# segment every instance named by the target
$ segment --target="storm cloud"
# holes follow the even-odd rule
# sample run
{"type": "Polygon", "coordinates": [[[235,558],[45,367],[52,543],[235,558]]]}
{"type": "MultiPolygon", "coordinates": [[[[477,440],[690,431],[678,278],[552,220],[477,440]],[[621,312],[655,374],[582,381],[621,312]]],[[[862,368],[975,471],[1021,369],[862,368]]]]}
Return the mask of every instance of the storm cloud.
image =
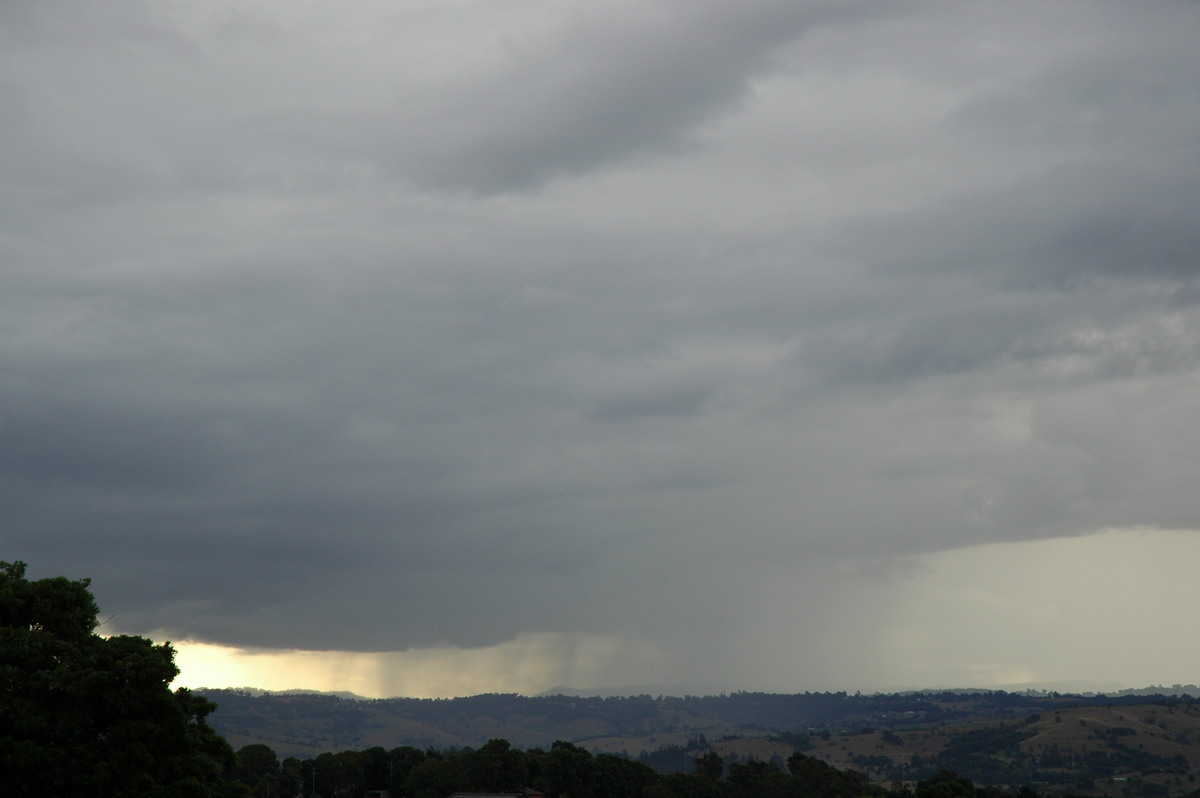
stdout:
{"type": "MultiPolygon", "coordinates": [[[[465,2],[184,4],[17,2],[0,5],[0,463],[3,558],[28,560],[32,572],[90,576],[114,629],[236,646],[380,652],[509,644],[531,634],[613,635],[696,651],[697,640],[770,638],[764,595],[793,578],[813,601],[834,573],[862,587],[911,580],[910,558],[997,544],[1059,539],[1130,527],[1197,529],[1200,431],[1192,417],[1200,383],[1200,57],[1196,3],[1053,2],[988,5],[933,2],[559,3],[465,2]]],[[[739,680],[737,661],[716,655],[699,678],[739,680]]]]}

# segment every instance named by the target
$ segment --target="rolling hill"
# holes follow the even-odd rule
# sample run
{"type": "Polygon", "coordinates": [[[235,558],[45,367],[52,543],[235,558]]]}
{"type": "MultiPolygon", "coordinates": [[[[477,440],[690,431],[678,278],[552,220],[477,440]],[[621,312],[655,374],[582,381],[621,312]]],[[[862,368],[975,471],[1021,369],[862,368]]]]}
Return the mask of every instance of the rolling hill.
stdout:
{"type": "Polygon", "coordinates": [[[1200,769],[1200,705],[1190,696],[1146,695],[1092,696],[1045,694],[940,692],[865,696],[834,693],[783,695],[744,693],[717,696],[619,697],[484,695],[467,698],[356,700],[321,694],[277,695],[215,690],[204,693],[219,705],[210,722],[235,747],[264,742],[282,756],[306,757],[329,751],[408,746],[419,748],[479,747],[489,739],[502,738],[521,748],[547,747],[562,739],[596,752],[621,753],[641,758],[661,770],[685,769],[700,754],[714,750],[728,762],[753,760],[781,762],[798,749],[842,769],[856,769],[878,782],[917,781],[944,767],[985,785],[1008,786],[1030,784],[1047,793],[1079,792],[1109,796],[1171,796],[1196,790],[1195,775],[1200,769]]]}

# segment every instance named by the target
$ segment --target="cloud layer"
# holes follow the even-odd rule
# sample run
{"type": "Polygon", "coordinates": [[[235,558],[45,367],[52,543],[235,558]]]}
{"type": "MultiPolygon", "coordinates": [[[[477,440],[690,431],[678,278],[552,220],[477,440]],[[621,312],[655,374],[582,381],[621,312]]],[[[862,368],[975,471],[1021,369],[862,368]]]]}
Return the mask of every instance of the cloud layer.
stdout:
{"type": "Polygon", "coordinates": [[[802,577],[835,563],[860,577],[934,551],[1072,536],[1128,525],[1197,528],[1200,432],[1192,420],[1199,375],[1200,56],[1191,37],[1200,17],[1196,3],[1055,2],[976,6],[935,2],[682,4],[460,3],[254,4],[8,3],[0,7],[0,331],[4,553],[37,571],[91,576],[115,627],[222,644],[351,651],[493,646],[543,634],[606,636],[686,651],[697,638],[730,639],[764,610],[752,585],[780,571],[802,577]]]}

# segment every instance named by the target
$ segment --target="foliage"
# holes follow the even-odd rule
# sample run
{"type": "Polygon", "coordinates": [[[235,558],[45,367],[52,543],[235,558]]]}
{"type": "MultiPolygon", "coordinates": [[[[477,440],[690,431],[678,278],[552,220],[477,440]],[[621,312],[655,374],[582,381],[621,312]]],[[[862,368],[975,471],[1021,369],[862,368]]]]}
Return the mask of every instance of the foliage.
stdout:
{"type": "Polygon", "coordinates": [[[711,752],[701,758],[708,764],[698,773],[656,773],[651,767],[627,757],[604,753],[594,754],[569,742],[558,741],[548,749],[514,749],[506,740],[493,739],[479,749],[418,750],[408,747],[327,753],[308,761],[286,760],[280,766],[273,755],[256,744],[238,750],[235,777],[259,798],[281,798],[293,796],[335,798],[361,795],[364,790],[389,790],[395,798],[444,798],[456,792],[487,792],[519,795],[528,787],[550,798],[845,798],[884,797],[884,790],[870,786],[860,773],[840,770],[798,754],[789,762],[789,773],[770,762],[731,763],[727,777],[721,776],[722,761],[711,752]]]}
{"type": "Polygon", "coordinates": [[[1010,754],[1017,751],[1020,743],[1034,734],[1031,730],[1004,726],[996,726],[969,730],[956,734],[943,749],[939,758],[949,761],[971,756],[986,756],[1000,754],[1010,754]]]}
{"type": "Polygon", "coordinates": [[[73,581],[62,577],[29,581],[24,562],[0,562],[0,765],[5,795],[25,795],[220,796],[240,794],[236,784],[223,778],[235,763],[231,748],[205,723],[215,704],[184,689],[172,692],[168,686],[178,673],[172,647],[133,636],[102,637],[94,633],[99,612],[86,579],[73,581]]]}

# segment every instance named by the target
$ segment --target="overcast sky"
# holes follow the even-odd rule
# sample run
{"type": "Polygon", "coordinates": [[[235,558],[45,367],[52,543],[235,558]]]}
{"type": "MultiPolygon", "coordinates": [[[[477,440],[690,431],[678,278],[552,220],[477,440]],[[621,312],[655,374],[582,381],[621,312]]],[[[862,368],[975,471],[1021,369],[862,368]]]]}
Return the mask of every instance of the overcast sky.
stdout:
{"type": "Polygon", "coordinates": [[[0,559],[29,561],[31,576],[90,577],[110,631],[177,642],[186,681],[420,695],[684,685],[782,691],[986,685],[1069,680],[1132,686],[1196,682],[1200,536],[1200,2],[1006,2],[405,0],[189,2],[10,0],[0,4],[0,559]]]}

